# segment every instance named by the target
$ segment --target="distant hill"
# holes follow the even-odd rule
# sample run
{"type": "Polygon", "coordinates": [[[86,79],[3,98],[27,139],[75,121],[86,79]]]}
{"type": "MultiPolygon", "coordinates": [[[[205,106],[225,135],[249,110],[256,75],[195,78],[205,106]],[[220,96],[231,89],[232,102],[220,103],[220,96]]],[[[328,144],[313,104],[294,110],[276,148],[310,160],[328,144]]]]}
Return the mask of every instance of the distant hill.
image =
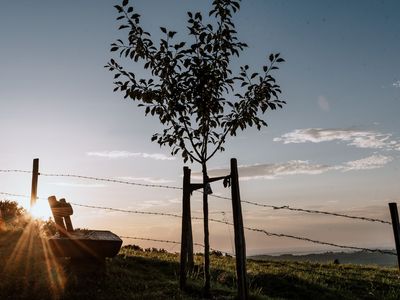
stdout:
{"type": "MultiPolygon", "coordinates": [[[[337,259],[342,264],[344,264],[379,265],[377,266],[393,267],[397,266],[397,257],[394,255],[377,253],[373,253],[364,251],[359,251],[355,252],[329,252],[313,254],[299,255],[287,254],[277,255],[258,255],[249,257],[249,258],[258,260],[279,261],[293,261],[310,262],[327,263],[331,263],[337,259]]],[[[395,253],[394,249],[392,253],[395,253]]]]}

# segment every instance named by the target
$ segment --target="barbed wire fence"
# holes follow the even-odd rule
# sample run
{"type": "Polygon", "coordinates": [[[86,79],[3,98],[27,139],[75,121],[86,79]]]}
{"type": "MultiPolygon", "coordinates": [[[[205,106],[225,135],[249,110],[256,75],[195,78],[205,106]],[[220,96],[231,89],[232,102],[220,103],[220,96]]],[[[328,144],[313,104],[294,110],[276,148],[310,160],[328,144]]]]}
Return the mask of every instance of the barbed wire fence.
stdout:
{"type": "MultiPolygon", "coordinates": [[[[242,203],[244,203],[255,206],[267,208],[271,208],[275,210],[287,210],[292,211],[303,212],[313,214],[320,214],[365,221],[374,222],[391,225],[390,221],[374,218],[359,216],[350,215],[341,213],[331,212],[319,210],[315,210],[292,207],[288,205],[277,206],[275,205],[265,204],[252,201],[245,200],[241,200],[242,203]]],[[[123,184],[137,186],[155,188],[162,188],[176,190],[183,190],[183,187],[172,186],[156,184],[146,184],[116,179],[89,176],[72,174],[52,173],[44,173],[40,172],[39,175],[49,177],[63,177],[70,178],[83,179],[104,182],[123,184]]],[[[6,170],[0,170],[0,172],[7,173],[32,173],[31,171],[14,169],[8,169],[6,170]]],[[[230,201],[231,199],[227,197],[216,195],[211,194],[210,197],[226,200],[230,201]]],[[[196,190],[195,192],[199,193],[203,193],[203,191],[196,190]]]]}
{"type": "MultiPolygon", "coordinates": [[[[344,245],[289,234],[271,232],[264,229],[244,226],[244,229],[254,232],[262,233],[267,236],[271,236],[287,238],[308,242],[316,244],[335,247],[343,249],[363,251],[398,256],[395,252],[386,250],[344,245]]],[[[291,207],[288,205],[278,206],[243,200],[240,202],[259,207],[270,208],[277,210],[285,210],[315,214],[319,214],[364,221],[391,225],[392,223],[388,221],[380,219],[361,216],[357,216],[340,213],[291,207]]],[[[72,174],[54,173],[39,173],[39,175],[49,177],[63,177],[81,179],[121,184],[153,188],[160,188],[176,190],[184,190],[180,187],[156,184],[146,184],[123,180],[72,174]]],[[[130,210],[110,207],[89,205],[85,204],[70,202],[73,205],[86,208],[97,209],[126,213],[160,216],[178,218],[183,218],[180,214],[157,212],[134,210],[130,210]]],[[[121,238],[175,244],[180,244],[180,242],[168,240],[147,238],[143,237],[121,236],[121,238]]],[[[0,173],[32,173],[31,171],[16,169],[0,169],[0,173]]],[[[19,197],[30,198],[30,196],[21,194],[5,192],[0,191],[0,195],[15,197],[19,197]]],[[[226,219],[221,220],[219,219],[209,218],[210,222],[233,226],[233,223],[226,221],[226,219]]],[[[218,195],[211,195],[211,197],[227,200],[231,200],[230,198],[218,195]]],[[[203,217],[192,217],[192,220],[203,220],[203,217]]],[[[194,243],[195,246],[204,247],[204,245],[198,243],[194,243]]],[[[211,250],[229,254],[223,251],[212,249],[211,250]]],[[[42,197],[37,197],[40,199],[47,199],[42,197]]],[[[196,192],[202,193],[201,190],[196,192]]]]}

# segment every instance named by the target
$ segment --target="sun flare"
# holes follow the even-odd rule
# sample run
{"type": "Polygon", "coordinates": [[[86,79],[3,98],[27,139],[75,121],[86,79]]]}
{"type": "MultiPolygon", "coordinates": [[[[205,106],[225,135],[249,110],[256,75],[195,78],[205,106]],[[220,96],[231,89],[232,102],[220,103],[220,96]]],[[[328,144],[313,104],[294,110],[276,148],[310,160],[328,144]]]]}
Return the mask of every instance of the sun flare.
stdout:
{"type": "Polygon", "coordinates": [[[50,208],[47,202],[39,201],[30,209],[30,213],[35,219],[48,220],[52,215],[50,208]]]}

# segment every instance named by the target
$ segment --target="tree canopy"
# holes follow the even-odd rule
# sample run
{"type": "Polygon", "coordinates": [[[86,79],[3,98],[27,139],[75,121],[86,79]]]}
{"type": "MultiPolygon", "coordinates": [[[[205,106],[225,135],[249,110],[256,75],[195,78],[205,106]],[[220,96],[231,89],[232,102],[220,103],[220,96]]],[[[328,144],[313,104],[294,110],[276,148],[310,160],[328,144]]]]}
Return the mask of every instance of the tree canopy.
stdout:
{"type": "Polygon", "coordinates": [[[258,72],[251,71],[248,65],[241,66],[237,74],[232,71],[231,62],[233,56],[238,56],[248,45],[239,41],[232,16],[240,9],[239,1],[229,0],[213,0],[207,23],[200,12],[188,12],[188,34],[192,39],[191,43],[175,40],[176,32],[160,26],[163,36],[158,45],[151,39],[151,35],[140,26],[140,16],[126,0],[122,4],[114,6],[120,15],[116,19],[122,22],[118,30],[127,30],[127,41],[119,39],[111,45],[111,51],[118,52],[120,56],[129,58],[136,62],[142,61],[144,69],[149,70],[150,78],[137,78],[136,74],[127,70],[114,59],[110,60],[106,67],[115,73],[115,91],[123,91],[124,97],[137,101],[139,106],[144,107],[145,114],[157,116],[165,129],[152,135],[152,141],[156,141],[161,146],[171,146],[171,154],[176,155],[180,152],[185,162],[189,160],[204,164],[218,151],[223,151],[226,135],[236,135],[238,131],[254,126],[259,129],[267,125],[262,116],[266,111],[281,108],[285,101],[278,99],[281,90],[272,74],[284,60],[279,53],[268,55],[267,61],[258,72]]]}

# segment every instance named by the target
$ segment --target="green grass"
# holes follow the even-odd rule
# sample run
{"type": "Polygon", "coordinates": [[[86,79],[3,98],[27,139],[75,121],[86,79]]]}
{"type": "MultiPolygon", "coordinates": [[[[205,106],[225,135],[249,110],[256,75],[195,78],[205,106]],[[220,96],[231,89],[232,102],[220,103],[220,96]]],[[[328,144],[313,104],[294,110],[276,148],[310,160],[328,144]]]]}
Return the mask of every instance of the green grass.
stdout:
{"type": "MultiPolygon", "coordinates": [[[[35,228],[17,232],[0,232],[0,299],[163,299],[202,299],[202,256],[196,256],[196,267],[189,276],[187,292],[179,291],[179,255],[157,251],[135,251],[131,249],[123,248],[117,257],[107,260],[104,266],[93,267],[83,264],[72,264],[67,260],[57,260],[47,266],[42,243],[35,228]]],[[[354,265],[341,265],[299,262],[257,261],[248,260],[248,270],[251,299],[400,299],[400,275],[397,269],[354,265]]],[[[211,256],[212,292],[213,299],[235,299],[235,258],[211,256]]]]}

